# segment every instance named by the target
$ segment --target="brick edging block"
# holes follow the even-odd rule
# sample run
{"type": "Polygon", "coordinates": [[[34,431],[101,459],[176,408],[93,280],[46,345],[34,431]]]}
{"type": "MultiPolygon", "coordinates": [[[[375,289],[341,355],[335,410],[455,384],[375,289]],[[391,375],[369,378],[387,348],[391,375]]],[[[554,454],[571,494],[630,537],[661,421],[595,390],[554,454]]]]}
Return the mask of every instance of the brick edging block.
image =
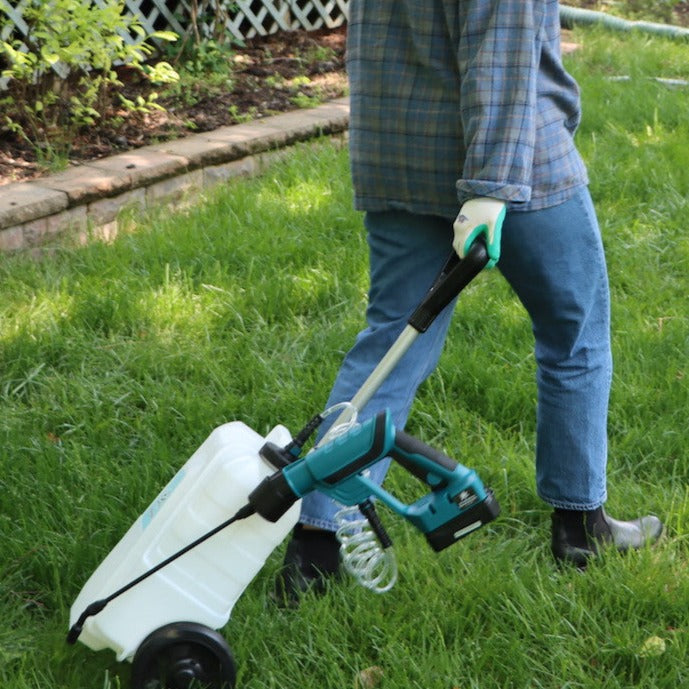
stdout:
{"type": "Polygon", "coordinates": [[[142,209],[189,193],[241,174],[253,174],[261,168],[255,157],[317,136],[342,134],[348,128],[349,104],[347,97],[331,101],[312,109],[294,111],[179,139],[122,153],[31,181],[0,186],[0,253],[39,245],[55,234],[71,229],[86,237],[90,227],[105,236],[110,236],[119,211],[126,206],[134,206],[142,209]]]}

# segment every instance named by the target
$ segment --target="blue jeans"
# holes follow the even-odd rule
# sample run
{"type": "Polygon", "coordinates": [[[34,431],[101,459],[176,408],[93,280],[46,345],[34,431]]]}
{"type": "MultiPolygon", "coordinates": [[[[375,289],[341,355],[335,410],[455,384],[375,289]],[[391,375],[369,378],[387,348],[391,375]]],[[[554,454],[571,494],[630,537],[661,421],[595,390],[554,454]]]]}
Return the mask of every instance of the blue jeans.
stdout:
{"type": "MultiPolygon", "coordinates": [[[[603,248],[596,216],[587,188],[581,186],[567,202],[544,210],[508,213],[503,226],[502,252],[498,267],[530,315],[535,341],[538,398],[536,453],[536,479],[538,495],[551,506],[585,511],[601,506],[606,499],[607,413],[612,370],[610,343],[609,290],[603,248]]],[[[401,211],[366,213],[365,220],[370,251],[370,287],[366,326],[344,359],[326,406],[351,399],[406,325],[408,317],[422,299],[452,249],[452,220],[431,216],[420,216],[401,211]]],[[[397,427],[403,429],[419,384],[436,368],[452,315],[453,304],[440,314],[427,332],[419,336],[358,417],[361,421],[388,407],[397,427]]],[[[304,498],[300,522],[334,531],[334,518],[339,506],[322,493],[314,492],[304,498]]],[[[370,477],[381,483],[390,464],[386,459],[372,468],[370,477]]]]}

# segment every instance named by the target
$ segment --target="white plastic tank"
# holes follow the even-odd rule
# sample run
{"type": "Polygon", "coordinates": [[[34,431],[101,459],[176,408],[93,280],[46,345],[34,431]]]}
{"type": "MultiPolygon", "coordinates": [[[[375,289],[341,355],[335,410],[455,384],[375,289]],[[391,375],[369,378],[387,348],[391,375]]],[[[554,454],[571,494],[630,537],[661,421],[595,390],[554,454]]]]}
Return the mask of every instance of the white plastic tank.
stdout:
{"type": "MultiPolygon", "coordinates": [[[[87,581],[71,608],[70,625],[74,624],[86,607],[93,602],[106,597],[228,519],[247,503],[248,496],[261,480],[276,470],[257,453],[267,440],[284,447],[292,437],[284,426],[277,426],[265,438],[241,422],[231,422],[216,428],[141,515],[87,581]]],[[[217,630],[228,622],[233,606],[274,549],[283,541],[298,519],[300,504],[299,500],[276,524],[256,515],[236,522],[193,549],[108,604],[106,608],[86,621],[79,639],[93,650],[111,648],[120,660],[131,659],[140,644],[151,632],[171,622],[196,622],[217,630]]]]}

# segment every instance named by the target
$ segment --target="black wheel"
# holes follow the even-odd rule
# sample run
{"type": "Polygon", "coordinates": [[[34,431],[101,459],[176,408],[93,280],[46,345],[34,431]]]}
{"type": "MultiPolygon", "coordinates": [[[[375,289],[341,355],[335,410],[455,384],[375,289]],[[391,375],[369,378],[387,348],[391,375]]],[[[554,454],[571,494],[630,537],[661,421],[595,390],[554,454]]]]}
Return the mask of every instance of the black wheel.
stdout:
{"type": "Polygon", "coordinates": [[[131,677],[131,689],[233,689],[235,685],[236,669],[232,653],[224,638],[217,632],[203,625],[189,622],[176,622],[160,628],[151,633],[139,646],[133,659],[131,677]]]}

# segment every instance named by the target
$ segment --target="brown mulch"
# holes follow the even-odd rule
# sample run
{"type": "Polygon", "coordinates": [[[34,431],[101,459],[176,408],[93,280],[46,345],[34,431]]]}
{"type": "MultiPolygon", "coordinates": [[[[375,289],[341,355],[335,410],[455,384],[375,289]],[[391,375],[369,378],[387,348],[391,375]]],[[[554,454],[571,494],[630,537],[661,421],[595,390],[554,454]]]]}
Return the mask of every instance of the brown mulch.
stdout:
{"type": "MultiPolygon", "coordinates": [[[[245,47],[234,49],[232,57],[233,65],[230,88],[211,87],[200,83],[181,97],[161,96],[159,103],[165,108],[164,112],[155,111],[149,114],[125,114],[114,101],[112,114],[124,119],[116,126],[104,120],[101,124],[81,131],[71,143],[68,155],[68,165],[80,164],[146,145],[215,129],[219,127],[296,109],[301,104],[315,103],[346,95],[347,84],[344,63],[346,28],[309,32],[299,31],[254,38],[247,41],[245,47]]],[[[0,185],[37,178],[51,171],[40,164],[34,148],[0,127],[0,185]]],[[[131,71],[124,69],[118,74],[123,83],[122,92],[131,100],[161,89],[152,85],[131,71]]]]}

